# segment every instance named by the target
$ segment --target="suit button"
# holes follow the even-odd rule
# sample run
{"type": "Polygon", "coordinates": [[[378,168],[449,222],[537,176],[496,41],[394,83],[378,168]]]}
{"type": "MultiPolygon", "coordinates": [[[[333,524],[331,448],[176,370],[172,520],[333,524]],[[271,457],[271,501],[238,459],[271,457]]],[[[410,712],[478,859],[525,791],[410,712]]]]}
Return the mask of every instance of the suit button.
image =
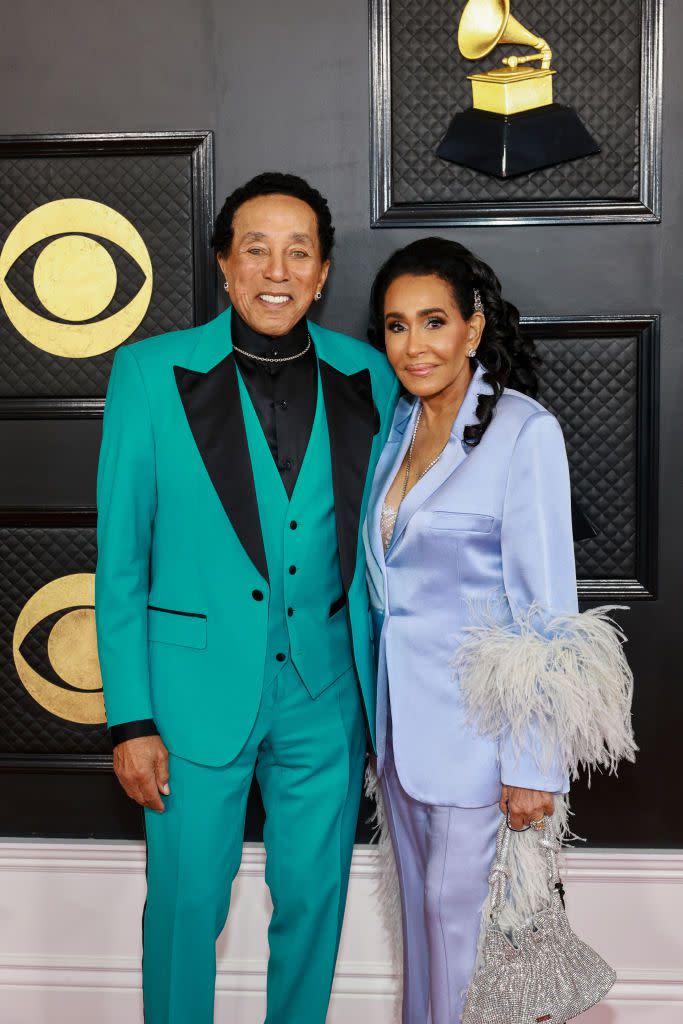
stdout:
{"type": "Polygon", "coordinates": [[[284,662],[286,659],[286,655],[283,653],[278,653],[276,656],[276,660],[279,662],[284,662]]]}
{"type": "Polygon", "coordinates": [[[259,602],[264,599],[264,595],[262,591],[256,589],[252,591],[252,596],[255,601],[259,602]]]}
{"type": "Polygon", "coordinates": [[[293,520],[292,520],[289,525],[291,530],[295,530],[299,527],[297,521],[293,520]]]}
{"type": "Polygon", "coordinates": [[[290,607],[287,609],[287,613],[289,617],[292,617],[294,614],[294,609],[290,607]]]}
{"type": "Polygon", "coordinates": [[[289,568],[289,574],[291,575],[295,575],[297,571],[297,567],[293,565],[292,564],[289,568]]]}

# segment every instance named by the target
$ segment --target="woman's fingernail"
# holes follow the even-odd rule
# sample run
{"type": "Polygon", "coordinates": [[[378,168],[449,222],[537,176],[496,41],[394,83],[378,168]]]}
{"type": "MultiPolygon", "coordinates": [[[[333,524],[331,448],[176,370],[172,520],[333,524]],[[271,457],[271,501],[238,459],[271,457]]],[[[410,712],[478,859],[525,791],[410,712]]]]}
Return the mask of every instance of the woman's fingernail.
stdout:
{"type": "Polygon", "coordinates": [[[168,784],[164,784],[163,786],[162,784],[161,790],[164,795],[169,796],[170,794],[170,788],[168,784]]]}

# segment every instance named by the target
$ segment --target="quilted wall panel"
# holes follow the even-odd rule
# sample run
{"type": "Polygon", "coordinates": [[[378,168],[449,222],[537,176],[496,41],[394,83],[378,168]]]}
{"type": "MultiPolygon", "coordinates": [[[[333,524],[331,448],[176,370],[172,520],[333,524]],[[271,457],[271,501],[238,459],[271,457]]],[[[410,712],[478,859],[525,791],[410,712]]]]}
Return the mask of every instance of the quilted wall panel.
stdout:
{"type": "MultiPolygon", "coordinates": [[[[194,325],[192,160],[190,154],[129,153],[82,156],[3,156],[0,148],[0,178],[3,184],[3,201],[0,205],[0,248],[13,227],[31,210],[55,199],[77,198],[90,199],[112,207],[129,219],[141,235],[150,254],[154,278],[151,301],[145,316],[130,341],[194,325]]],[[[52,355],[26,341],[10,323],[0,303],[0,347],[3,369],[0,379],[0,397],[103,397],[115,350],[87,359],[71,359],[52,355]]],[[[127,304],[139,290],[143,276],[135,261],[114,244],[94,236],[107,249],[115,264],[118,278],[116,294],[99,319],[103,319],[127,304]]],[[[7,285],[28,308],[45,315],[33,288],[33,269],[42,247],[37,243],[19,257],[7,275],[7,285]]]]}
{"type": "Polygon", "coordinates": [[[626,0],[619,4],[603,0],[513,0],[512,13],[524,25],[549,41],[553,51],[555,101],[573,106],[602,148],[602,154],[543,170],[504,182],[439,159],[435,151],[454,114],[471,106],[471,86],[467,74],[496,67],[507,52],[531,53],[528,47],[501,47],[479,62],[466,61],[457,48],[457,28],[465,0],[426,0],[418,5],[411,0],[386,0],[390,5],[391,96],[393,204],[466,202],[470,201],[618,199],[636,198],[639,191],[639,144],[641,0],[626,0]]]}
{"type": "MultiPolygon", "coordinates": [[[[29,600],[48,583],[78,573],[94,573],[96,561],[96,545],[95,530],[91,528],[32,528],[0,529],[0,564],[3,568],[3,585],[0,589],[0,699],[3,711],[0,721],[0,758],[16,755],[33,756],[101,755],[111,753],[111,747],[104,725],[82,725],[67,721],[49,712],[27,692],[15,667],[12,643],[18,616],[29,600]]],[[[30,667],[51,685],[65,685],[55,672],[48,655],[48,638],[64,611],[56,611],[35,624],[21,645],[21,651],[30,667]]]]}
{"type": "Polygon", "coordinates": [[[637,520],[638,382],[638,337],[558,337],[538,339],[537,348],[542,360],[539,400],[557,416],[561,423],[567,448],[574,495],[600,535],[575,544],[578,579],[634,579],[636,575],[637,520]]]}

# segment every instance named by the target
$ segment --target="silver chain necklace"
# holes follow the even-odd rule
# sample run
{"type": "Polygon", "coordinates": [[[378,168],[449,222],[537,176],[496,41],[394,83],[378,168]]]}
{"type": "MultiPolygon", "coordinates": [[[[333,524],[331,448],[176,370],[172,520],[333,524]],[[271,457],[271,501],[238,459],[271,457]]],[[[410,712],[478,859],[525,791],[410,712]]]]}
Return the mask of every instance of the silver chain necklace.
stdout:
{"type": "Polygon", "coordinates": [[[283,363],[293,361],[305,355],[309,350],[312,343],[310,333],[308,335],[308,342],[305,348],[300,352],[290,356],[280,357],[268,357],[260,356],[242,349],[233,344],[233,350],[246,357],[262,363],[271,364],[283,363]]]}
{"type": "MultiPolygon", "coordinates": [[[[406,496],[411,469],[414,449],[416,438],[422,415],[423,407],[420,402],[420,407],[412,434],[410,445],[408,451],[405,476],[401,502],[402,503],[406,496]]],[[[418,478],[419,480],[439,461],[445,450],[448,441],[447,440],[442,449],[439,453],[422,472],[418,478]]]]}

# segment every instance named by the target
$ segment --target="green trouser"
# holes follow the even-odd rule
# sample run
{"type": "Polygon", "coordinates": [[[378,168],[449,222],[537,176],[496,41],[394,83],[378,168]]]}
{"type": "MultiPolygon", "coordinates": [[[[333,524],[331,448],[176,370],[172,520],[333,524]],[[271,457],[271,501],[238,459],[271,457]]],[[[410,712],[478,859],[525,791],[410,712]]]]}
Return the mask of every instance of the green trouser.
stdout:
{"type": "Polygon", "coordinates": [[[256,721],[242,752],[226,767],[212,768],[170,756],[170,794],[163,814],[145,810],[148,856],[148,890],[144,921],[143,986],[146,1024],[209,1024],[213,1022],[217,940],[228,915],[231,885],[241,862],[246,802],[255,769],[266,812],[264,839],[267,853],[266,876],[274,908],[270,925],[266,1024],[325,1024],[345,905],[361,787],[365,746],[363,717],[355,669],[348,670],[313,701],[290,661],[264,689],[256,721]]]}

